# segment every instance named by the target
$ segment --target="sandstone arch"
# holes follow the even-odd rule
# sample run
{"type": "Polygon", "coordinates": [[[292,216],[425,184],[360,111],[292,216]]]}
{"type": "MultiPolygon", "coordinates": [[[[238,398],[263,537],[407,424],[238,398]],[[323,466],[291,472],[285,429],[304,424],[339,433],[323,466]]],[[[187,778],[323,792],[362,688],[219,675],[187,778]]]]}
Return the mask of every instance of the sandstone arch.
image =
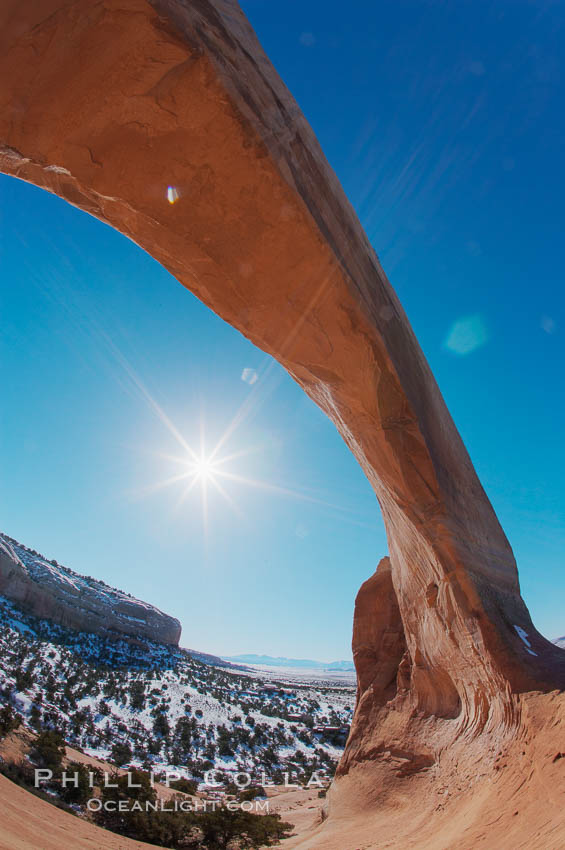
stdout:
{"type": "Polygon", "coordinates": [[[334,797],[366,766],[404,777],[434,768],[436,780],[462,744],[493,756],[485,741],[516,737],[523,727],[521,694],[562,689],[565,684],[565,656],[535,631],[521,597],[514,556],[472,465],[406,317],[356,217],[302,114],[266,57],[234,0],[4,0],[0,15],[0,170],[45,188],[104,221],[138,243],[225,320],[274,357],[333,420],[374,487],[387,527],[390,558],[371,587],[383,590],[359,601],[386,631],[357,628],[355,652],[363,668],[357,714],[334,797]],[[175,204],[166,199],[169,184],[181,195],[175,204]],[[394,768],[395,752],[405,767],[394,768]]]}

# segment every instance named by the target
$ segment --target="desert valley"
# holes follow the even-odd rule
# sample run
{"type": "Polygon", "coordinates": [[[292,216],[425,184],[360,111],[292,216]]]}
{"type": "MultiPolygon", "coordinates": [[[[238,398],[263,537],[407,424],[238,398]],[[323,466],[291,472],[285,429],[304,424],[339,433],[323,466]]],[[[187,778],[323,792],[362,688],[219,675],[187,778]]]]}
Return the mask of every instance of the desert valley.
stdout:
{"type": "Polygon", "coordinates": [[[34,769],[45,767],[44,754],[36,743],[56,733],[63,756],[55,762],[71,775],[77,764],[121,776],[134,769],[156,777],[159,792],[169,797],[187,787],[200,800],[220,805],[234,799],[254,799],[247,787],[255,788],[257,800],[270,801],[266,812],[282,811],[292,819],[298,812],[301,829],[320,820],[321,808],[349,732],[354,704],[354,681],[329,670],[284,669],[275,673],[256,667],[238,666],[206,653],[180,648],[180,624],[147,603],[46,559],[6,535],[0,535],[0,765],[0,773],[91,824],[96,820],[86,807],[87,800],[100,792],[100,786],[85,787],[81,795],[62,786],[60,775],[36,785],[34,769]]]}

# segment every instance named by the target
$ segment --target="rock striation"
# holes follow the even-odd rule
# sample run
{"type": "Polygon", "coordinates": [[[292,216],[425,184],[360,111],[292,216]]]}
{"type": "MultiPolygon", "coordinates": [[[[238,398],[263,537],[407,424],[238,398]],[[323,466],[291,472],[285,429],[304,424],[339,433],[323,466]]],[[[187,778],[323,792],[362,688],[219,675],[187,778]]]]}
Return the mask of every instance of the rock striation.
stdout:
{"type": "MultiPolygon", "coordinates": [[[[387,529],[390,559],[361,590],[357,608],[354,651],[359,665],[359,704],[349,743],[331,796],[330,821],[362,804],[365,813],[388,795],[396,806],[413,796],[405,782],[429,782],[426,800],[446,781],[475,782],[479,764],[484,789],[501,768],[495,761],[507,744],[530,736],[549,699],[560,701],[565,682],[565,654],[536,631],[521,595],[514,556],[397,297],[304,116],[272,66],[235,0],[73,0],[5,0],[0,11],[0,170],[44,188],[97,217],[138,243],[221,317],[276,359],[333,421],[374,487],[387,529]]],[[[537,813],[514,823],[525,841],[537,813]]],[[[550,847],[551,816],[536,846],[550,847]]],[[[510,782],[500,788],[499,807],[513,796],[510,782]]],[[[467,817],[480,823],[485,811],[476,803],[467,817]]],[[[547,781],[555,788],[559,761],[547,781]]],[[[474,846],[433,842],[432,847],[474,846]]]]}
{"type": "Polygon", "coordinates": [[[90,632],[108,637],[133,639],[146,638],[167,644],[178,645],[181,629],[180,622],[149,604],[136,599],[95,579],[82,576],[67,568],[45,559],[15,541],[1,534],[0,539],[0,594],[34,615],[54,622],[77,631],[90,632]]]}

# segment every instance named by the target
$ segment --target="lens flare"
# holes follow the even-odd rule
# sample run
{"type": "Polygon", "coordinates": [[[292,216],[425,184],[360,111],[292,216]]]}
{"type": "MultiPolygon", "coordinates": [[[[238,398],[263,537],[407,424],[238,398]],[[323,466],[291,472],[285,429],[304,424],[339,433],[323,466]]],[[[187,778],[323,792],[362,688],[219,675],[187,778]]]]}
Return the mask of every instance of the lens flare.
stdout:
{"type": "Polygon", "coordinates": [[[178,201],[180,197],[180,193],[178,189],[174,186],[168,186],[167,191],[167,198],[168,202],[172,205],[178,201]]]}

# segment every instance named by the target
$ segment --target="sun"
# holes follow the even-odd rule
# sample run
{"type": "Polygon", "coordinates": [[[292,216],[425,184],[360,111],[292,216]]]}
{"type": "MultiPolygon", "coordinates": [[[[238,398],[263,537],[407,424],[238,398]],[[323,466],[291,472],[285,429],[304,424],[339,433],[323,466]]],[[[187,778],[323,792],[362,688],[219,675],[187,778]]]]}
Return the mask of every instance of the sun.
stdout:
{"type": "Polygon", "coordinates": [[[195,477],[201,480],[210,481],[213,479],[216,471],[216,466],[211,458],[203,456],[194,462],[188,464],[195,477]]]}
{"type": "MultiPolygon", "coordinates": [[[[207,452],[204,416],[200,415],[200,441],[199,450],[191,446],[181,431],[153,396],[139,375],[112,339],[103,333],[105,343],[110,353],[123,370],[142,399],[159,420],[181,449],[181,455],[174,455],[150,449],[150,454],[156,455],[169,464],[173,464],[176,471],[167,478],[130,493],[135,497],[146,496],[164,488],[180,486],[180,494],[173,508],[173,513],[177,513],[192,491],[200,492],[204,537],[208,532],[209,493],[215,491],[242,521],[249,522],[249,517],[236,494],[232,495],[225,489],[224,484],[232,489],[241,486],[260,489],[266,493],[320,505],[345,521],[365,525],[355,519],[347,519],[347,515],[356,512],[352,509],[329,501],[311,489],[289,487],[239,474],[231,466],[234,461],[240,461],[246,456],[264,451],[261,443],[225,455],[224,450],[237,430],[259,409],[264,401],[260,394],[267,377],[274,368],[276,361],[272,361],[261,377],[253,370],[250,381],[245,375],[250,370],[244,369],[242,379],[252,387],[251,393],[240,406],[212,450],[207,452]]],[[[268,396],[278,383],[278,379],[264,392],[268,396]]],[[[177,195],[171,202],[179,199],[177,195]]]]}
{"type": "Polygon", "coordinates": [[[316,504],[335,512],[348,512],[348,509],[319,498],[312,492],[297,490],[242,475],[230,469],[230,463],[258,451],[261,447],[257,446],[223,455],[221,450],[235,428],[230,425],[214,448],[208,453],[205,448],[205,437],[203,424],[201,423],[200,452],[193,449],[164,413],[158,408],[160,416],[173,436],[177,439],[183,450],[182,456],[157,453],[163,458],[177,467],[177,472],[170,477],[144,489],[145,494],[173,485],[181,485],[181,491],[173,509],[174,513],[178,512],[190,494],[195,491],[200,493],[203,531],[205,539],[208,539],[210,492],[216,491],[240,519],[247,522],[249,518],[239,504],[239,500],[225,490],[224,484],[239,485],[260,489],[268,493],[316,504]]]}
{"type": "Polygon", "coordinates": [[[316,491],[283,486],[238,473],[233,467],[233,462],[242,460],[249,455],[259,453],[263,450],[263,444],[258,444],[226,454],[225,449],[236,431],[258,407],[257,401],[253,404],[249,400],[243,403],[211,450],[206,449],[207,442],[203,415],[200,416],[200,444],[198,448],[191,446],[181,431],[168,416],[118,349],[109,342],[111,350],[147,404],[181,448],[181,455],[151,451],[176,469],[172,475],[133,493],[137,496],[149,494],[170,486],[181,489],[172,509],[173,514],[178,514],[190,494],[200,495],[204,539],[208,540],[210,494],[217,493],[242,522],[249,523],[250,517],[237,493],[229,493],[225,486],[232,490],[241,486],[259,489],[267,493],[319,505],[339,515],[350,513],[351,509],[335,504],[320,497],[316,491]]]}

